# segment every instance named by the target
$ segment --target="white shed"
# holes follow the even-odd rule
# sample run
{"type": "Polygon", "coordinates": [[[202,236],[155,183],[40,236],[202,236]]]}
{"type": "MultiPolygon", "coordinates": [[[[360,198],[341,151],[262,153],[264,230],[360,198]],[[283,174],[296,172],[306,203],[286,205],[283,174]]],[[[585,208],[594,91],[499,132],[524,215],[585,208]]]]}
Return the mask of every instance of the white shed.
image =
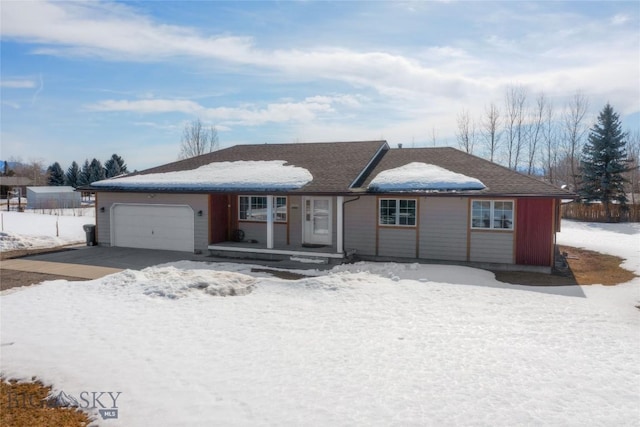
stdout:
{"type": "Polygon", "coordinates": [[[81,193],[76,191],[72,186],[40,186],[36,187],[27,187],[27,209],[46,209],[69,208],[76,208],[81,206],[81,193]]]}

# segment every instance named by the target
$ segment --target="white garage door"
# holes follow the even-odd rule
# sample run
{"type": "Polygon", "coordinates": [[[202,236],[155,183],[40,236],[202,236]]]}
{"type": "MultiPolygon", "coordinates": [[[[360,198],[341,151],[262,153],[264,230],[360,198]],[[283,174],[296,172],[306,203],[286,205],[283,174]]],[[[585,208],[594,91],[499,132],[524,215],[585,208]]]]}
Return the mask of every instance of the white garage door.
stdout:
{"type": "Polygon", "coordinates": [[[194,252],[194,214],[191,207],[183,205],[157,205],[135,204],[118,204],[113,207],[111,224],[112,230],[112,246],[194,252]]]}

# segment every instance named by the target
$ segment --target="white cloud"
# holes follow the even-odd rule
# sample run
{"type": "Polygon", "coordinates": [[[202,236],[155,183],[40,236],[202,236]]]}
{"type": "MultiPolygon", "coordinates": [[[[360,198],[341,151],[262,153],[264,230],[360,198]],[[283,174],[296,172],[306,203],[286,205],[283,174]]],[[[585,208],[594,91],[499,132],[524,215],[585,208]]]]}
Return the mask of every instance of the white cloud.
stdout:
{"type": "Polygon", "coordinates": [[[4,80],[0,81],[0,87],[10,88],[17,89],[26,89],[35,88],[37,84],[34,80],[20,79],[15,79],[13,80],[4,80]]]}
{"type": "Polygon", "coordinates": [[[153,122],[146,121],[142,121],[140,122],[134,122],[133,124],[137,126],[142,126],[156,129],[172,131],[176,130],[178,127],[174,124],[165,124],[153,122]]]}
{"type": "MultiPolygon", "coordinates": [[[[295,35],[283,37],[275,49],[262,39],[247,37],[242,34],[217,33],[215,26],[206,29],[164,24],[128,3],[74,2],[3,2],[1,39],[29,44],[33,53],[123,62],[147,62],[186,68],[191,75],[210,76],[199,91],[165,85],[141,87],[138,93],[108,88],[108,98],[84,107],[91,112],[127,112],[144,115],[130,120],[140,126],[164,126],[152,122],[154,114],[179,113],[185,117],[164,117],[158,121],[173,120],[178,128],[180,119],[198,117],[228,134],[223,143],[254,141],[239,128],[269,124],[288,124],[252,131],[265,140],[336,140],[385,138],[397,142],[430,142],[433,129],[442,140],[454,134],[456,114],[464,108],[477,118],[491,100],[501,105],[506,85],[523,83],[532,98],[543,89],[559,110],[569,95],[583,89],[596,111],[609,100],[623,115],[640,110],[637,31],[628,24],[637,20],[637,12],[593,18],[579,11],[562,13],[538,3],[518,8],[502,3],[483,6],[487,13],[454,21],[472,22],[476,29],[455,31],[455,35],[432,40],[420,32],[405,32],[406,39],[374,44],[356,38],[358,32],[344,34],[344,40],[328,45],[320,35],[310,43],[297,43],[295,35]],[[269,99],[266,91],[256,91],[255,102],[239,104],[228,99],[252,99],[254,86],[273,84],[268,93],[286,94],[289,98],[269,99]],[[231,86],[214,84],[221,70],[226,76],[238,73],[231,86]]],[[[463,4],[455,11],[462,15],[472,13],[470,4],[463,4]]],[[[409,4],[413,9],[434,8],[434,4],[409,4]]],[[[35,77],[29,88],[39,87],[35,77]]],[[[365,19],[360,26],[372,25],[365,19]]],[[[403,22],[397,15],[392,22],[403,22]]],[[[394,9],[405,7],[394,3],[394,9]]]]}
{"type": "Polygon", "coordinates": [[[3,21],[2,32],[3,38],[26,41],[32,43],[49,45],[35,50],[35,53],[58,55],[71,55],[97,57],[113,60],[125,60],[142,61],[161,60],[173,56],[188,56],[238,60],[247,49],[248,43],[246,38],[225,36],[215,37],[206,37],[189,28],[154,23],[151,19],[139,14],[136,10],[122,4],[89,2],[35,2],[8,2],[3,5],[3,21]]]}
{"type": "Polygon", "coordinates": [[[142,113],[156,113],[179,112],[190,114],[197,114],[205,109],[202,106],[192,101],[184,100],[150,99],[133,101],[125,100],[105,100],[86,107],[87,110],[92,111],[113,112],[122,111],[142,113]]]}
{"type": "Polygon", "coordinates": [[[16,109],[16,110],[21,108],[20,104],[15,102],[4,100],[2,100],[0,104],[5,105],[14,109],[16,109]]]}
{"type": "MultiPolygon", "coordinates": [[[[208,108],[198,103],[188,100],[156,99],[134,100],[105,100],[85,107],[87,111],[104,112],[130,112],[146,114],[171,113],[176,112],[200,117],[224,129],[232,125],[242,125],[255,126],[267,123],[304,122],[312,120],[322,114],[335,112],[333,105],[337,104],[352,107],[359,105],[356,97],[345,95],[339,96],[316,96],[307,98],[300,102],[289,101],[277,103],[270,103],[264,106],[259,106],[250,104],[239,107],[222,107],[208,108]]],[[[149,125],[149,122],[138,122],[138,124],[149,125]]]]}
{"type": "Polygon", "coordinates": [[[623,14],[617,14],[611,18],[611,23],[615,25],[621,25],[627,23],[630,19],[629,15],[623,14]]]}
{"type": "Polygon", "coordinates": [[[189,28],[159,24],[146,17],[140,15],[132,8],[121,5],[98,3],[70,3],[10,2],[3,6],[3,18],[2,36],[6,38],[48,45],[36,48],[34,52],[39,54],[99,57],[107,60],[160,61],[176,57],[208,59],[278,70],[300,79],[313,79],[320,78],[345,81],[357,85],[372,87],[382,93],[405,96],[414,91],[441,94],[453,90],[454,94],[462,90],[462,85],[473,83],[459,75],[443,74],[432,68],[426,68],[414,60],[387,52],[359,52],[342,48],[321,48],[307,51],[297,50],[266,50],[257,48],[253,39],[247,37],[221,36],[207,36],[189,28]]]}
{"type": "MultiPolygon", "coordinates": [[[[389,51],[376,50],[362,51],[336,46],[320,46],[305,50],[289,48],[271,50],[259,47],[253,38],[226,34],[211,35],[192,28],[159,23],[129,5],[111,3],[43,2],[6,2],[3,6],[2,38],[23,41],[39,45],[34,52],[42,54],[83,56],[122,61],[154,61],[195,60],[202,65],[228,64],[274,71],[285,78],[300,81],[343,81],[355,88],[371,88],[389,99],[405,101],[455,99],[462,103],[480,93],[484,96],[507,84],[525,79],[538,86],[549,86],[546,78],[552,68],[554,74],[575,73],[593,75],[606,69],[606,74],[620,77],[609,63],[626,58],[620,65],[637,71],[637,34],[607,34],[602,23],[573,15],[534,13],[517,15],[505,8],[495,11],[502,21],[522,26],[522,36],[509,37],[497,27],[495,33],[476,39],[429,46],[409,56],[389,51]],[[592,61],[594,51],[598,52],[598,61],[592,61]]],[[[279,104],[261,110],[227,109],[206,110],[213,117],[239,117],[241,123],[261,123],[290,114],[303,120],[313,116],[318,109],[308,103],[291,105],[279,104]]],[[[200,110],[198,106],[178,101],[163,104],[145,101],[128,107],[137,110],[157,109],[193,113],[200,110]]],[[[603,89],[620,84],[633,84],[634,80],[625,74],[626,80],[602,80],[603,89]]],[[[611,19],[616,23],[626,22],[628,15],[619,14],[611,19]]],[[[102,109],[127,109],[127,105],[105,105],[102,109]]],[[[357,104],[357,97],[350,101],[357,104]]]]}

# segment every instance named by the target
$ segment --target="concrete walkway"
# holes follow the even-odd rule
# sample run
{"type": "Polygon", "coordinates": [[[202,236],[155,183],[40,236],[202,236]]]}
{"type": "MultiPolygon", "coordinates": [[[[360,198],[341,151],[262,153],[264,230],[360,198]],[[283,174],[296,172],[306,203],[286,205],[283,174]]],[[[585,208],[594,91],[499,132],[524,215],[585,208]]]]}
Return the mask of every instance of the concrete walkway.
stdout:
{"type": "Polygon", "coordinates": [[[98,266],[54,262],[23,259],[15,259],[3,260],[1,263],[2,269],[49,274],[86,279],[96,279],[104,276],[122,271],[122,269],[98,266]]]}

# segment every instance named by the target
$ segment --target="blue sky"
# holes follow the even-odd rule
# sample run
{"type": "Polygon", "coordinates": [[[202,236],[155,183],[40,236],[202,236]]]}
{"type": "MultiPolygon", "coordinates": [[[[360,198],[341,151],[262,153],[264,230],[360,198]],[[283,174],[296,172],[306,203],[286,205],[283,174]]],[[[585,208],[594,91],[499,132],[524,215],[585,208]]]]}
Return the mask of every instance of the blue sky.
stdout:
{"type": "Polygon", "coordinates": [[[183,125],[196,118],[217,127],[221,147],[247,143],[274,143],[386,139],[392,144],[421,146],[436,144],[455,146],[456,116],[465,108],[476,121],[490,102],[503,106],[506,87],[517,84],[527,89],[531,103],[542,90],[559,113],[578,90],[590,100],[590,124],[607,101],[620,113],[625,129],[640,129],[640,6],[638,2],[446,2],[205,2],[31,2],[3,1],[1,7],[1,158],[19,157],[23,160],[59,161],[64,169],[74,160],[97,157],[103,162],[115,152],[123,156],[130,169],[141,169],[177,159],[183,125]]]}

